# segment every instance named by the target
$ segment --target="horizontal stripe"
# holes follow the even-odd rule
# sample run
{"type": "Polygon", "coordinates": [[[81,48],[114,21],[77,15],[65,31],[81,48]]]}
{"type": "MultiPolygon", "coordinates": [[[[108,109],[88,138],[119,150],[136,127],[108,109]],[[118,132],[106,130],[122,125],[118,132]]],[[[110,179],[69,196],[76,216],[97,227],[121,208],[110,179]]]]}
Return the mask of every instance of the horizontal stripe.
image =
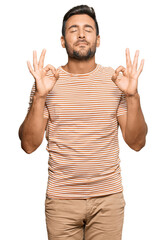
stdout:
{"type": "MultiPolygon", "coordinates": [[[[67,72],[61,67],[59,67],[59,77],[53,89],[48,93],[43,114],[45,118],[49,118],[46,132],[46,136],[48,143],[46,148],[49,153],[48,170],[49,175],[46,195],[51,198],[72,199],[80,199],[106,195],[123,191],[119,154],[118,135],[118,124],[117,117],[127,112],[127,106],[125,96],[110,78],[114,73],[114,69],[110,67],[104,67],[98,64],[96,68],[91,72],[86,74],[72,74],[67,72]]],[[[29,110],[32,103],[35,90],[35,83],[30,94],[29,110]]]]}

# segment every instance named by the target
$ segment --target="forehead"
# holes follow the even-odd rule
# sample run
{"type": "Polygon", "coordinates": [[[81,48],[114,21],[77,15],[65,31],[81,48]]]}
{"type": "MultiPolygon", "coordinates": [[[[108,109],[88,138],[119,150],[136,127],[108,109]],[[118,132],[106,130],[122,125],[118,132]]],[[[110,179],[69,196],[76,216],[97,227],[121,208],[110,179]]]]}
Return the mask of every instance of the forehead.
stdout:
{"type": "Polygon", "coordinates": [[[82,14],[78,15],[74,15],[69,18],[66,23],[66,29],[70,27],[70,26],[75,24],[81,26],[86,25],[84,24],[88,24],[95,27],[95,22],[89,15],[85,14],[82,14]]]}

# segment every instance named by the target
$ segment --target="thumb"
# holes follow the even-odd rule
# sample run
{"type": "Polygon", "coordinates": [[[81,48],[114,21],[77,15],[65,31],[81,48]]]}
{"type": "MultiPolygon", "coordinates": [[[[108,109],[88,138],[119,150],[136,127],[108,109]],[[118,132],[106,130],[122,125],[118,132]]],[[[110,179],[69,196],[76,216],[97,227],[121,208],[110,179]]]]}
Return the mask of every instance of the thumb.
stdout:
{"type": "Polygon", "coordinates": [[[115,73],[113,74],[111,79],[113,79],[111,80],[115,82],[118,78],[119,73],[122,72],[124,76],[126,74],[126,70],[123,66],[119,66],[115,71],[115,73]]]}
{"type": "Polygon", "coordinates": [[[114,73],[111,78],[112,81],[115,82],[117,78],[118,74],[116,73],[114,73]]]}
{"type": "Polygon", "coordinates": [[[51,70],[54,75],[56,79],[57,81],[59,77],[59,68],[57,71],[55,67],[49,64],[43,69],[46,71],[47,71],[51,70]]]}
{"type": "Polygon", "coordinates": [[[59,78],[59,71],[61,70],[57,69],[59,70],[55,70],[55,75],[57,81],[59,78]]]}
{"type": "Polygon", "coordinates": [[[54,75],[57,81],[59,78],[59,70],[60,72],[59,68],[57,71],[54,67],[52,70],[54,75]]]}
{"type": "Polygon", "coordinates": [[[125,69],[126,71],[125,67],[121,66],[119,66],[115,71],[116,74],[118,75],[120,72],[125,73],[125,69]]]}

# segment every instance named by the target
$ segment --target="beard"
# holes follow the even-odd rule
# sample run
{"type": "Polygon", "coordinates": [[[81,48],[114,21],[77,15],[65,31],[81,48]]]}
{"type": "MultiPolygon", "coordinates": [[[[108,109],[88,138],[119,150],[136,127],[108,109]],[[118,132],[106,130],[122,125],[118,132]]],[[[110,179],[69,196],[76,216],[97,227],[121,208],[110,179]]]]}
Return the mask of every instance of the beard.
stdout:
{"type": "Polygon", "coordinates": [[[95,55],[96,51],[96,44],[97,40],[95,43],[94,42],[91,48],[89,47],[86,51],[84,48],[80,48],[80,50],[78,50],[78,51],[71,48],[68,44],[66,40],[65,41],[65,46],[67,53],[70,58],[76,59],[81,61],[82,60],[87,60],[91,58],[95,55]]]}

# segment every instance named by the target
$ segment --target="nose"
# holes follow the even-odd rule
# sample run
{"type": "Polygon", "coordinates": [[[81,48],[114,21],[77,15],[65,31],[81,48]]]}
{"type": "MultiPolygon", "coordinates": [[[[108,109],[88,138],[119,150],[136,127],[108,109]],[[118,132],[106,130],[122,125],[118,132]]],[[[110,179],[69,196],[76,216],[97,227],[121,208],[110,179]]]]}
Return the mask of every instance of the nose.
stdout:
{"type": "Polygon", "coordinates": [[[85,34],[83,29],[79,29],[78,34],[79,38],[85,38],[85,34]]]}

